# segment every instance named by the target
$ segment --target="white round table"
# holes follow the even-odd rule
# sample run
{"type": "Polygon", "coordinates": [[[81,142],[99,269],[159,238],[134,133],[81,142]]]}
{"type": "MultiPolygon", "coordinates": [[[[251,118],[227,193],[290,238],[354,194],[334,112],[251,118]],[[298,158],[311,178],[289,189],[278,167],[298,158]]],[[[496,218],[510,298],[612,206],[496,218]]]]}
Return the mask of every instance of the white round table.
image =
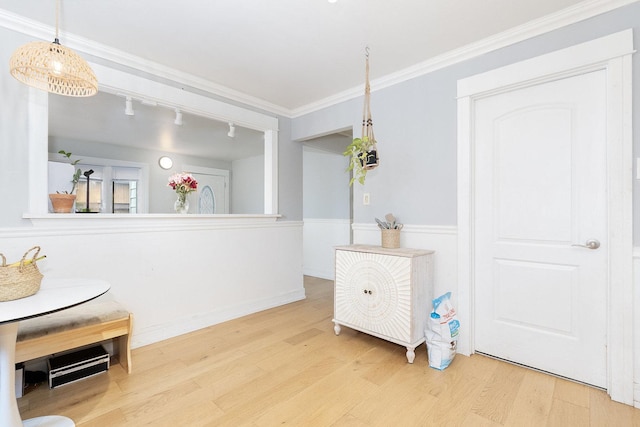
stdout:
{"type": "Polygon", "coordinates": [[[19,321],[66,309],[93,299],[107,292],[110,287],[109,283],[101,280],[83,279],[53,279],[43,278],[39,292],[32,296],[12,301],[0,302],[0,427],[20,427],[24,426],[33,427],[71,427],[75,426],[74,422],[69,418],[58,416],[44,416],[22,421],[19,412],[15,395],[15,346],[19,321]]]}

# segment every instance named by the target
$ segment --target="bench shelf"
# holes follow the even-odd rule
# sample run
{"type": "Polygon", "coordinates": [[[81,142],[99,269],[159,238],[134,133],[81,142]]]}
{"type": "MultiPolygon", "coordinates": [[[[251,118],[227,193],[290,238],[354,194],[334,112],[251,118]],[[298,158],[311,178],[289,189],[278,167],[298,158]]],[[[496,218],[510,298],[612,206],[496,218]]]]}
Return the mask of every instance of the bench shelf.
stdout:
{"type": "Polygon", "coordinates": [[[15,353],[15,362],[18,363],[93,344],[112,339],[117,349],[118,361],[127,373],[131,373],[132,368],[130,347],[133,321],[133,316],[124,310],[113,301],[109,301],[105,304],[98,301],[89,303],[61,312],[52,314],[38,318],[22,321],[19,327],[15,353]],[[113,310],[114,304],[119,308],[113,310]]]}

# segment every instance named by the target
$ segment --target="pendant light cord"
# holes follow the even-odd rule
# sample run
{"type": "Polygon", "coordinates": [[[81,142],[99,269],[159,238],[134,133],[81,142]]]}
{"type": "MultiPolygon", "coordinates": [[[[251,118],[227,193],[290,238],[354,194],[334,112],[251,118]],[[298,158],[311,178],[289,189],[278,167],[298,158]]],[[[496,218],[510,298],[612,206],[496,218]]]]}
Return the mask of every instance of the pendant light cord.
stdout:
{"type": "Polygon", "coordinates": [[[54,43],[60,44],[59,43],[59,14],[60,0],[56,0],[56,23],[55,38],[54,43]]]}

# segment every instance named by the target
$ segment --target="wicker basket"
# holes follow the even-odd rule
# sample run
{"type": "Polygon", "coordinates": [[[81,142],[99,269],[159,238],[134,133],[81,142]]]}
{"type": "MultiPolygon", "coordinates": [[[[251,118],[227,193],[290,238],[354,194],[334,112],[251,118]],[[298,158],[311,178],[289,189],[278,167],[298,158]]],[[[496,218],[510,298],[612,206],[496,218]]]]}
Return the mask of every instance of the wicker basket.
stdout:
{"type": "Polygon", "coordinates": [[[1,253],[2,263],[0,267],[0,302],[14,300],[30,296],[38,292],[40,288],[41,282],[43,276],[36,265],[36,259],[40,252],[40,247],[36,246],[26,251],[19,263],[7,265],[5,256],[1,253]],[[35,251],[31,259],[27,259],[27,255],[33,251],[35,251]]]}
{"type": "Polygon", "coordinates": [[[380,245],[384,248],[390,248],[394,249],[400,247],[400,229],[381,229],[382,234],[381,238],[382,244],[380,245]]]}

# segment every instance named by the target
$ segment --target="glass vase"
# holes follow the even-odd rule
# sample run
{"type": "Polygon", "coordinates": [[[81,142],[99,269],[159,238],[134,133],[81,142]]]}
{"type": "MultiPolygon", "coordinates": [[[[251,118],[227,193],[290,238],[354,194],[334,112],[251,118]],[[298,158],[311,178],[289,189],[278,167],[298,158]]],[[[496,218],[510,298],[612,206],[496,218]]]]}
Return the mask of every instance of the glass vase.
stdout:
{"type": "Polygon", "coordinates": [[[187,214],[189,209],[189,202],[187,199],[187,194],[185,193],[178,193],[178,197],[175,203],[174,204],[174,209],[176,213],[181,214],[187,214]]]}

